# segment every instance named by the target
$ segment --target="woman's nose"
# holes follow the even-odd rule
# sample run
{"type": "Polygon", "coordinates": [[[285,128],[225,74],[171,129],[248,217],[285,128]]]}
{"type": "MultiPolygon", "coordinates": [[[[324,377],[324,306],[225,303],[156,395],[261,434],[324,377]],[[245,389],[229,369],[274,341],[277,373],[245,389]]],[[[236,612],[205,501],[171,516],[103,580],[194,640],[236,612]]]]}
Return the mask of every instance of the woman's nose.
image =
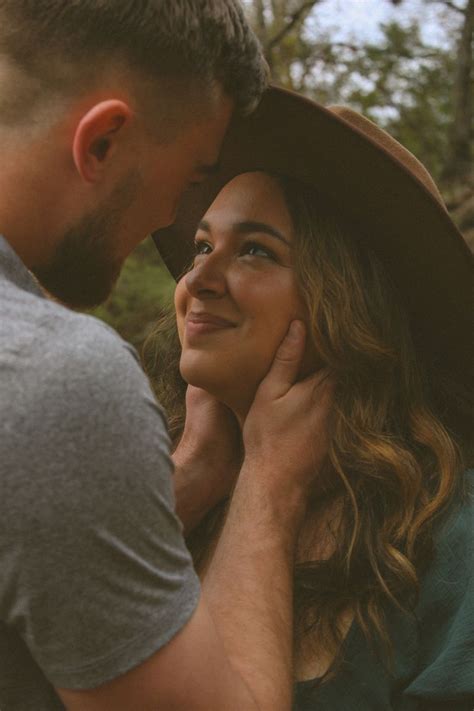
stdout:
{"type": "Polygon", "coordinates": [[[226,279],[226,271],[225,266],[220,258],[213,254],[198,258],[195,264],[185,277],[186,288],[193,297],[219,297],[225,294],[227,290],[226,279]]]}

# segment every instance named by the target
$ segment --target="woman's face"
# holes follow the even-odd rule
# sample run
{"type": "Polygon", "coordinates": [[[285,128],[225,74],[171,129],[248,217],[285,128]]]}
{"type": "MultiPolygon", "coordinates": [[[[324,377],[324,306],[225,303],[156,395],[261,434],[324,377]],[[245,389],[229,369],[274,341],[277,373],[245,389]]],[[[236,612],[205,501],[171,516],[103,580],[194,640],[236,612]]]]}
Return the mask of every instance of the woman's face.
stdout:
{"type": "MultiPolygon", "coordinates": [[[[281,188],[273,178],[261,172],[241,174],[227,184],[219,194],[203,218],[196,234],[196,255],[193,267],[178,283],[175,294],[175,303],[179,336],[182,347],[180,366],[182,375],[187,382],[207,390],[238,413],[245,414],[253,399],[259,383],[268,371],[278,347],[285,335],[292,319],[299,318],[306,321],[306,309],[299,292],[293,265],[293,226],[281,188]]],[[[309,351],[304,359],[312,358],[309,351]]]]}

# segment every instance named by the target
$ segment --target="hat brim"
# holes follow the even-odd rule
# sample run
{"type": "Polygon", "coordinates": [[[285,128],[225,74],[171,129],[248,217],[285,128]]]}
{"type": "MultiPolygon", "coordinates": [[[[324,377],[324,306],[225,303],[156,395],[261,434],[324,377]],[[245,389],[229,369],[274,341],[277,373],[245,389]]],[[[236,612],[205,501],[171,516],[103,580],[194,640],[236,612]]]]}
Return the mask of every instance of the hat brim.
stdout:
{"type": "Polygon", "coordinates": [[[473,260],[469,248],[443,206],[436,201],[428,189],[395,158],[372,140],[331,111],[305,97],[277,87],[270,87],[266,92],[257,111],[249,117],[235,117],[222,147],[219,170],[203,183],[190,189],[182,198],[174,225],[154,232],[153,238],[164,261],[173,276],[177,279],[192,260],[194,237],[198,223],[224,185],[240,173],[260,170],[289,176],[313,186],[354,224],[354,238],[365,240],[380,258],[397,286],[410,316],[416,340],[432,350],[436,360],[449,362],[456,370],[471,369],[473,260]]]}

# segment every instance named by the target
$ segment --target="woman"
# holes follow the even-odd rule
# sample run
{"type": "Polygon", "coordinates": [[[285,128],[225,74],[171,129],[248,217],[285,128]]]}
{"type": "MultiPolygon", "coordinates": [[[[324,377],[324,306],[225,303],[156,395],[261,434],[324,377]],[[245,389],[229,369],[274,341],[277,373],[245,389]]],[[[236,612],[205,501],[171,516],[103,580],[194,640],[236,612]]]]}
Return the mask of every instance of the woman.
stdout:
{"type": "MultiPolygon", "coordinates": [[[[179,440],[186,383],[201,387],[228,407],[242,428],[253,397],[291,320],[297,318],[306,322],[308,341],[300,377],[326,367],[336,381],[332,438],[325,468],[319,473],[300,537],[295,581],[295,709],[362,710],[471,709],[474,696],[474,601],[472,591],[472,473],[464,473],[470,461],[471,400],[468,392],[471,259],[459,234],[449,219],[432,180],[412,155],[363,117],[348,110],[329,110],[275,87],[268,92],[256,116],[235,123],[223,149],[222,167],[211,184],[193,189],[183,203],[174,227],[157,235],[158,246],[174,275],[182,272],[190,255],[176,249],[172,239],[194,237],[194,259],[177,286],[175,299],[178,339],[156,369],[158,395],[171,412],[172,434],[179,440]],[[177,380],[169,379],[174,364],[177,380]]],[[[200,574],[204,575],[227,508],[224,500],[188,538],[200,574]]]]}

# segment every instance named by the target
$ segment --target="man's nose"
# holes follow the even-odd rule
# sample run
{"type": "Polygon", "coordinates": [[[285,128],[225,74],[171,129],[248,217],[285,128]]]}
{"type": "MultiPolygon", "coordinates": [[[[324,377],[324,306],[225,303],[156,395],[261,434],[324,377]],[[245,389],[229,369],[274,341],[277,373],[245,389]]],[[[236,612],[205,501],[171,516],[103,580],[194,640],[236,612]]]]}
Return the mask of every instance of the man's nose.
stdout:
{"type": "Polygon", "coordinates": [[[199,257],[190,272],[186,275],[185,280],[186,287],[190,294],[196,298],[203,297],[219,297],[224,295],[227,291],[227,286],[226,265],[223,258],[213,253],[199,257]]]}

